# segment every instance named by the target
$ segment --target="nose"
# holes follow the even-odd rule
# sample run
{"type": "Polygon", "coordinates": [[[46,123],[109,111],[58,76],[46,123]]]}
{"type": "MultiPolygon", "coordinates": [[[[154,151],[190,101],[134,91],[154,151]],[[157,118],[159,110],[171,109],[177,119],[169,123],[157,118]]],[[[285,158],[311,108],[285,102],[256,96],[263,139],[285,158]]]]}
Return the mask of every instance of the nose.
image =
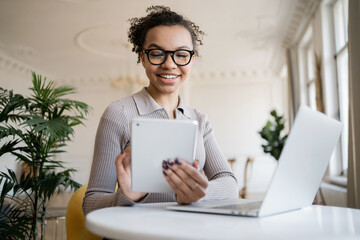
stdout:
{"type": "Polygon", "coordinates": [[[177,67],[177,66],[172,57],[172,53],[167,53],[167,55],[165,61],[161,66],[164,68],[169,69],[173,69],[177,67]]]}

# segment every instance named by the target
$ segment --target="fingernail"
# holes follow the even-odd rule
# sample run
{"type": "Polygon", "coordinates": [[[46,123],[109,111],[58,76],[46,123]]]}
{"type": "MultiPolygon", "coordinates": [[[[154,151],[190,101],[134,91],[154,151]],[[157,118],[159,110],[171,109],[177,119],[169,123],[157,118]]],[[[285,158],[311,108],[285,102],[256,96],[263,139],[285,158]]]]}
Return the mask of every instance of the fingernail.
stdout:
{"type": "Polygon", "coordinates": [[[173,166],[174,163],[170,160],[168,160],[167,163],[171,166],[173,166]]]}
{"type": "Polygon", "coordinates": [[[164,171],[162,171],[165,176],[167,176],[167,173],[164,171]]]}
{"type": "Polygon", "coordinates": [[[183,163],[181,161],[176,158],[175,161],[176,164],[181,165],[183,163]]]}
{"type": "Polygon", "coordinates": [[[164,164],[163,162],[162,167],[166,170],[168,170],[168,167],[165,162],[164,164]]]}

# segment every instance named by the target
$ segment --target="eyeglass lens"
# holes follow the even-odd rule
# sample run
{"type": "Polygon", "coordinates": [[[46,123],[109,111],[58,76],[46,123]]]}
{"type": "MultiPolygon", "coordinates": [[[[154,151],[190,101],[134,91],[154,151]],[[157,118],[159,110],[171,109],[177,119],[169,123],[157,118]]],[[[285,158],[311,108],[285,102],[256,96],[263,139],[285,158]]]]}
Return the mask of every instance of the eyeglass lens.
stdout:
{"type": "MultiPolygon", "coordinates": [[[[191,59],[191,53],[187,51],[183,50],[176,50],[172,55],[172,57],[174,61],[177,65],[185,65],[189,63],[191,59]]],[[[148,54],[149,60],[152,64],[161,64],[165,62],[166,57],[167,53],[165,51],[158,49],[152,49],[154,50],[149,50],[148,54]]]]}

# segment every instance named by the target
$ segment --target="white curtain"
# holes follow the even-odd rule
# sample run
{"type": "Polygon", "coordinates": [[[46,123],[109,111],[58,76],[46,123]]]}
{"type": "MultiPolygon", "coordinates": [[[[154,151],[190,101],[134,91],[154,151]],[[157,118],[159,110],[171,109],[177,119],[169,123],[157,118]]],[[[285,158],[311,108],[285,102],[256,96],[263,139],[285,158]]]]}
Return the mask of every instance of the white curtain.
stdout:
{"type": "Polygon", "coordinates": [[[356,208],[360,209],[360,66],[360,0],[349,0],[349,73],[349,152],[348,175],[348,206],[352,208],[356,208]]]}

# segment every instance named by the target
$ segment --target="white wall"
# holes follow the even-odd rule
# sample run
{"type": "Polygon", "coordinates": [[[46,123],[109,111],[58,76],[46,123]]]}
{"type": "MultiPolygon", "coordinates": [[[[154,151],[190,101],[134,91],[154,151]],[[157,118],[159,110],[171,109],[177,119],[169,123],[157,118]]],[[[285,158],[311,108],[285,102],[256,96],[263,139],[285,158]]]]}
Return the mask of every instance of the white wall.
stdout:
{"type": "Polygon", "coordinates": [[[243,178],[244,168],[247,157],[253,157],[255,160],[251,177],[248,188],[249,192],[265,192],[277,163],[272,158],[264,154],[261,147],[262,142],[258,133],[270,117],[270,111],[275,108],[282,115],[288,116],[287,90],[286,80],[269,73],[262,71],[253,71],[251,72],[244,72],[229,76],[219,76],[213,75],[198,77],[193,77],[190,81],[190,102],[192,106],[203,112],[207,113],[213,127],[218,143],[226,157],[236,159],[233,169],[239,181],[239,187],[243,186],[243,178]]]}

